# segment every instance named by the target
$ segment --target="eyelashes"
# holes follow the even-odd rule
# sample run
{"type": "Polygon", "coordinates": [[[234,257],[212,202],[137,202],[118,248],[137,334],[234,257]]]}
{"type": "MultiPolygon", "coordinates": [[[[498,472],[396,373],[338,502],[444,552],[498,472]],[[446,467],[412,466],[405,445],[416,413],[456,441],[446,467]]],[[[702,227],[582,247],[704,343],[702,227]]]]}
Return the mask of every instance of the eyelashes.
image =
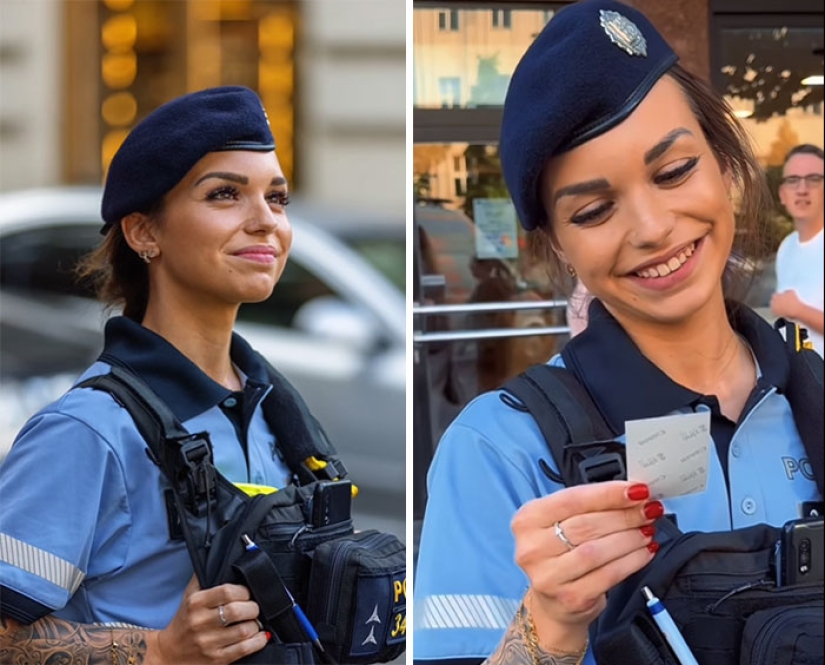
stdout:
{"type": "MultiPolygon", "coordinates": [[[[686,179],[695,169],[700,160],[699,156],[695,156],[688,159],[680,165],[667,171],[661,172],[653,178],[653,182],[657,185],[665,187],[678,185],[686,179]]],[[[601,219],[610,213],[615,205],[615,201],[606,201],[593,208],[589,208],[582,212],[574,215],[570,218],[569,223],[576,225],[585,225],[601,219]]]]}
{"type": "MultiPolygon", "coordinates": [[[[237,200],[241,194],[237,187],[229,185],[223,185],[212,190],[207,193],[206,198],[209,201],[216,201],[237,200]]],[[[283,207],[287,206],[291,200],[288,192],[278,191],[273,191],[266,195],[267,201],[271,204],[283,207]]]]}
{"type": "Polygon", "coordinates": [[[693,170],[699,162],[699,156],[691,157],[682,165],[658,175],[653,179],[656,184],[674,184],[677,182],[693,170]]]}

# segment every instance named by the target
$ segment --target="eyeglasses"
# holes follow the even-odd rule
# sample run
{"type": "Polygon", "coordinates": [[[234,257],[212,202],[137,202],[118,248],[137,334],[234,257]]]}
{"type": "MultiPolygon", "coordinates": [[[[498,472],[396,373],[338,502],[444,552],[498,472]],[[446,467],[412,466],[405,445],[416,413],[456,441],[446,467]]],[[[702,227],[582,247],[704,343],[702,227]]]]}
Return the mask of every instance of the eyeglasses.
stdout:
{"type": "Polygon", "coordinates": [[[803,180],[809,188],[817,187],[822,184],[824,178],[823,174],[808,174],[803,176],[793,175],[782,178],[781,184],[795,189],[798,188],[803,180]]]}

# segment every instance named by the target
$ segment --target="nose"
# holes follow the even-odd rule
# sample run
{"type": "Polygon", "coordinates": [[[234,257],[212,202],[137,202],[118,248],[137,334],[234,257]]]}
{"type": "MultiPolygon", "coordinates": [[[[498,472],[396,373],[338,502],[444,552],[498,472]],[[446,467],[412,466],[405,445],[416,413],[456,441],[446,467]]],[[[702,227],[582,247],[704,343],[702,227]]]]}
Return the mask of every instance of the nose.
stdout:
{"type": "Polygon", "coordinates": [[[662,246],[666,243],[675,226],[675,215],[669,210],[659,204],[657,197],[648,192],[637,195],[630,199],[627,206],[628,222],[630,226],[629,238],[632,245],[638,248],[650,248],[662,246]]]}
{"type": "Polygon", "coordinates": [[[247,216],[246,227],[248,232],[263,235],[267,235],[271,233],[278,227],[279,223],[285,224],[286,220],[283,208],[274,210],[269,201],[264,196],[250,204],[250,208],[247,216]]]}

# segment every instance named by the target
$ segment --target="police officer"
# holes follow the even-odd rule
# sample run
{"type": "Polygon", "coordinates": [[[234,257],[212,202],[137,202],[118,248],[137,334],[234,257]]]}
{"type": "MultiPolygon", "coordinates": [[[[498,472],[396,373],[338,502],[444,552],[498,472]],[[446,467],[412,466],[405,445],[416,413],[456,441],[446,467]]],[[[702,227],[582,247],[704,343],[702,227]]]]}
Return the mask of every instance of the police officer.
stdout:
{"type": "Polygon", "coordinates": [[[582,0],[559,11],[526,52],[514,72],[506,98],[499,146],[503,173],[520,220],[555,274],[576,276],[594,297],[586,330],[568,342],[576,373],[615,432],[625,432],[625,422],[682,413],[708,412],[713,443],[705,491],[654,502],[646,484],[616,481],[564,488],[541,470],[537,460],[550,458],[546,444],[533,418],[493,392],[481,395],[466,407],[442,437],[429,472],[429,498],[421,538],[415,588],[414,657],[426,663],[515,663],[594,664],[587,628],[605,607],[605,592],[656,557],[654,520],[666,513],[676,514],[681,530],[722,531],[763,522],[779,525],[800,515],[801,502],[820,499],[784,391],[788,381],[788,361],[781,336],[757,315],[734,301],[736,280],[726,278],[732,247],[746,254],[745,242],[759,244],[758,215],[769,202],[759,167],[735,118],[718,96],[677,64],[677,56],[642,13],[613,0],[582,0]],[[738,194],[741,228],[736,228],[733,194],[738,194]]]}
{"type": "MultiPolygon", "coordinates": [[[[96,278],[103,302],[123,308],[123,315],[107,321],[104,351],[80,380],[123,365],[138,374],[168,405],[189,431],[210,431],[217,466],[231,481],[285,486],[291,474],[275,452],[275,440],[261,413],[261,401],[269,389],[265,362],[233,329],[240,304],[268,299],[283,272],[293,236],[284,210],[290,198],[265,112],[257,95],[243,87],[221,87],[185,95],[155,110],[134,128],[110,163],[102,204],[104,242],[82,265],[83,274],[96,278]]],[[[160,469],[145,454],[146,446],[130,415],[105,392],[75,388],[31,418],[21,431],[0,470],[0,595],[3,599],[0,650],[6,662],[229,663],[263,648],[268,638],[256,620],[259,611],[245,587],[231,584],[199,590],[184,542],[170,540],[160,469]]]]}

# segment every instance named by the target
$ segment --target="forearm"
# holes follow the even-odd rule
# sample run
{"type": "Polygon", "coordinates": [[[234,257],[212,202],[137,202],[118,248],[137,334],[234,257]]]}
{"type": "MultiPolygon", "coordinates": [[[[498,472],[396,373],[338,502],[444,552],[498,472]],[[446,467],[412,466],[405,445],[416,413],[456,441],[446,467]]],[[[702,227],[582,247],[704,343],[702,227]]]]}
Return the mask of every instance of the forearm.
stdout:
{"type": "Polygon", "coordinates": [[[522,618],[523,607],[519,609],[511,622],[497,649],[482,665],[581,665],[584,653],[550,653],[537,643],[528,648],[528,629],[522,618]]]}
{"type": "Polygon", "coordinates": [[[801,303],[794,318],[805,327],[811,331],[822,335],[825,329],[825,315],[822,310],[819,310],[814,307],[801,303]]]}
{"type": "Polygon", "coordinates": [[[72,665],[127,665],[148,664],[147,655],[148,644],[153,641],[156,632],[140,628],[113,628],[98,624],[79,624],[59,619],[52,616],[46,616],[28,626],[6,618],[0,619],[0,654],[2,662],[72,663],[72,665]]]}

